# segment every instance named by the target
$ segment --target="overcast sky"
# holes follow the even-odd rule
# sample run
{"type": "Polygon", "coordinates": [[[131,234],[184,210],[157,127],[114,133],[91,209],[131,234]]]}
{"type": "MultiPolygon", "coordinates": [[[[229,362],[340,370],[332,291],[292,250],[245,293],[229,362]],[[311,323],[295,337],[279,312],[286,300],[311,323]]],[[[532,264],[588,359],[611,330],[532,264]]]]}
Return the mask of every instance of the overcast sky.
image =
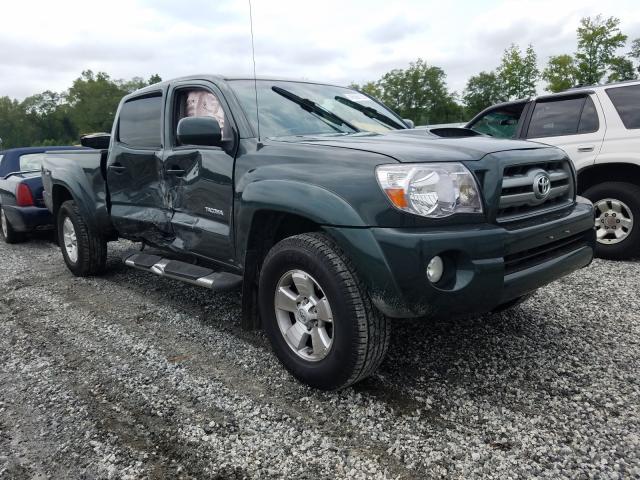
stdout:
{"type": "MultiPolygon", "coordinates": [[[[461,91],[470,75],[496,67],[503,51],[511,42],[523,45],[533,43],[542,65],[550,55],[575,51],[575,31],[581,16],[601,14],[621,18],[623,31],[632,39],[640,36],[640,11],[637,0],[541,0],[537,1],[481,0],[439,1],[417,0],[324,0],[320,1],[253,0],[254,31],[258,74],[322,80],[344,84],[374,80],[392,68],[402,68],[419,57],[446,70],[450,90],[461,91]]],[[[245,74],[252,70],[248,0],[101,0],[68,0],[46,1],[19,0],[3,2],[1,10],[0,47],[0,95],[20,98],[46,90],[63,91],[85,70],[105,71],[115,78],[146,77],[158,72],[164,79],[196,73],[245,74]]]]}

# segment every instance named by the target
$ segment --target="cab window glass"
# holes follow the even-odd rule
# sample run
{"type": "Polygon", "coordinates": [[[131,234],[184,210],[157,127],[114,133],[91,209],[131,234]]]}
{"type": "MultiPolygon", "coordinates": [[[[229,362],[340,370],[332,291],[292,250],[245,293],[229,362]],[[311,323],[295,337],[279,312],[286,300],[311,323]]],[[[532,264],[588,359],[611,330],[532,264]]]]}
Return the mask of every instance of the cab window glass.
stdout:
{"type": "Polygon", "coordinates": [[[590,97],[586,97],[586,100],[581,115],[577,133],[589,133],[596,132],[599,128],[599,121],[597,111],[595,105],[593,101],[590,97]]]}
{"type": "Polygon", "coordinates": [[[633,85],[631,86],[612,88],[606,90],[607,94],[614,105],[624,125],[628,129],[640,129],[640,85],[633,85]]]}
{"type": "Polygon", "coordinates": [[[520,108],[502,109],[493,110],[482,117],[471,126],[472,130],[484,134],[499,138],[513,138],[516,133],[519,121],[524,105],[523,103],[520,108]]]}
{"type": "Polygon", "coordinates": [[[577,133],[583,105],[585,102],[585,97],[579,97],[553,101],[541,102],[536,103],[529,127],[528,132],[528,138],[534,138],[567,135],[572,135],[577,133]]]}
{"type": "Polygon", "coordinates": [[[174,126],[174,136],[180,119],[187,117],[212,117],[216,119],[221,128],[223,140],[231,137],[229,130],[230,126],[226,120],[226,116],[219,98],[213,93],[208,90],[194,88],[180,91],[177,96],[177,105],[174,126]]]}
{"type": "Polygon", "coordinates": [[[133,147],[142,148],[161,148],[162,97],[159,95],[144,97],[127,101],[121,108],[119,120],[119,140],[123,143],[133,147]]]}
{"type": "Polygon", "coordinates": [[[44,153],[36,153],[34,154],[25,154],[20,156],[19,161],[19,170],[24,172],[25,171],[33,171],[40,170],[44,156],[44,153]]]}

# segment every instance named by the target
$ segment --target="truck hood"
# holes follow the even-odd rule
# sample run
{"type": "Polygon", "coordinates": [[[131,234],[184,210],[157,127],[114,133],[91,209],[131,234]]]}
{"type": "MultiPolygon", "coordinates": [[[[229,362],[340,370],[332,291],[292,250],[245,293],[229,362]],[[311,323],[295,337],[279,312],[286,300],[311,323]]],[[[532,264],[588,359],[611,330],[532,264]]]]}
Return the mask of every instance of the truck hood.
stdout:
{"type": "Polygon", "coordinates": [[[453,161],[461,162],[479,160],[488,154],[502,151],[550,148],[549,146],[537,143],[524,141],[496,139],[489,137],[482,136],[458,138],[443,138],[430,134],[424,130],[400,130],[382,134],[367,133],[338,136],[304,136],[279,138],[278,141],[358,150],[372,152],[384,155],[405,163],[453,161]]]}

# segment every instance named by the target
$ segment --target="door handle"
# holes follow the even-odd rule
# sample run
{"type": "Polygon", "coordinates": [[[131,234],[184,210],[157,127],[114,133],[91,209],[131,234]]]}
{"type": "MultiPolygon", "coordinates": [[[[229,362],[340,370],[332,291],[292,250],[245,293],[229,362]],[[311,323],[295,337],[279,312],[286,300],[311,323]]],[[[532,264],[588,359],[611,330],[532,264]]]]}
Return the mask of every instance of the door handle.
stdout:
{"type": "Polygon", "coordinates": [[[108,167],[109,169],[114,171],[115,172],[120,173],[126,170],[126,167],[125,167],[120,164],[116,163],[116,164],[111,165],[108,167]]]}
{"type": "Polygon", "coordinates": [[[593,145],[581,145],[577,147],[578,152],[593,152],[595,148],[595,146],[593,145]]]}
{"type": "Polygon", "coordinates": [[[173,168],[166,170],[167,175],[180,176],[184,175],[185,171],[185,170],[177,168],[173,168]]]}

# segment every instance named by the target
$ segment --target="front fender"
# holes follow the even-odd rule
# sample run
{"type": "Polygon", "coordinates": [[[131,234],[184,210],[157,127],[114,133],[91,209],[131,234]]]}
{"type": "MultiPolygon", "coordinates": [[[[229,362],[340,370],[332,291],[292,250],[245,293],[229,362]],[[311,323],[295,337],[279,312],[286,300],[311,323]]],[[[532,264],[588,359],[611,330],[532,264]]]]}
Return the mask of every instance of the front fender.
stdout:
{"type": "Polygon", "coordinates": [[[234,214],[235,218],[236,237],[239,248],[237,258],[242,259],[245,255],[253,220],[257,212],[266,211],[291,214],[305,218],[319,225],[326,226],[365,227],[363,220],[349,203],[333,192],[313,184],[288,180],[257,180],[248,184],[239,195],[234,214]]]}

